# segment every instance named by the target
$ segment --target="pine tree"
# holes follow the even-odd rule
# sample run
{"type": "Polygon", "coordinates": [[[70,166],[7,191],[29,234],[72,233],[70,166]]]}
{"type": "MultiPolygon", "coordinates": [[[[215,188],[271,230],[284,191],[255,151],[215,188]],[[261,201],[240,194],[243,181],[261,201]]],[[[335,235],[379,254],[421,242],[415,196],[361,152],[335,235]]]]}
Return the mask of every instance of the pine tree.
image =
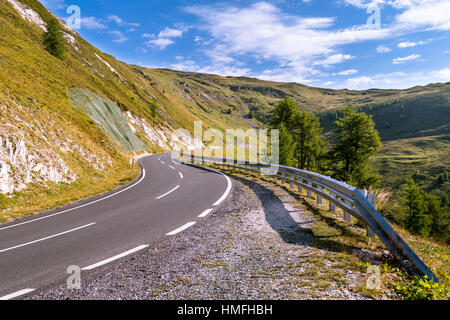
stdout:
{"type": "Polygon", "coordinates": [[[287,129],[284,124],[280,124],[278,128],[279,130],[279,161],[281,165],[290,166],[292,166],[294,162],[294,154],[295,144],[293,140],[292,136],[287,129]]]}
{"type": "Polygon", "coordinates": [[[440,205],[440,201],[435,195],[425,194],[426,205],[427,209],[426,210],[431,219],[430,234],[435,237],[439,238],[443,238],[446,234],[447,228],[446,213],[444,209],[440,205]]]}
{"type": "Polygon", "coordinates": [[[60,59],[65,59],[65,42],[59,22],[55,19],[51,19],[47,26],[47,31],[44,37],[44,44],[48,52],[54,56],[60,59]]]}
{"type": "Polygon", "coordinates": [[[295,117],[298,112],[297,106],[293,100],[287,97],[279,103],[275,108],[274,113],[272,120],[272,126],[279,129],[281,124],[283,124],[289,132],[292,132],[294,125],[294,121],[295,117]]]}
{"type": "Polygon", "coordinates": [[[336,121],[337,131],[336,129],[337,139],[337,143],[333,149],[332,155],[333,165],[335,168],[335,178],[342,180],[354,185],[359,188],[367,188],[376,184],[379,178],[374,172],[369,163],[372,156],[381,149],[382,144],[374,123],[371,116],[356,111],[352,105],[343,110],[344,116],[336,121]]]}
{"type": "Polygon", "coordinates": [[[430,232],[432,222],[429,214],[427,214],[427,202],[426,195],[415,183],[411,176],[407,179],[406,193],[404,199],[404,203],[407,209],[405,223],[406,228],[410,231],[416,234],[427,237],[430,232]]]}
{"type": "Polygon", "coordinates": [[[320,119],[313,114],[304,110],[303,110],[295,115],[293,123],[294,123],[294,137],[296,144],[295,154],[297,161],[297,167],[304,170],[314,171],[321,167],[320,166],[319,162],[323,156],[325,143],[321,136],[322,129],[320,126],[320,119]]]}

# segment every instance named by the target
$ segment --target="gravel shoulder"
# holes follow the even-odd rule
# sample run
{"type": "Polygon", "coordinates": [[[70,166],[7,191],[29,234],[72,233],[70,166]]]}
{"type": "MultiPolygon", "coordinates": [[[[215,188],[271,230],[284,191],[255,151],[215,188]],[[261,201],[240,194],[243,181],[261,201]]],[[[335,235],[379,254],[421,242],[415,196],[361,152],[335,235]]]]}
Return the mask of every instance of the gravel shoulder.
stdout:
{"type": "MultiPolygon", "coordinates": [[[[278,185],[263,181],[257,183],[240,175],[231,175],[235,189],[228,200],[205,219],[183,233],[167,238],[145,250],[123,260],[100,268],[89,273],[82,273],[82,288],[78,290],[68,290],[65,284],[57,284],[37,291],[26,299],[40,300],[67,299],[144,299],[152,300],[169,299],[173,300],[184,299],[195,300],[214,299],[356,299],[367,299],[363,289],[366,279],[366,267],[361,267],[364,261],[371,261],[377,257],[377,253],[361,250],[357,243],[364,242],[361,237],[354,246],[344,245],[336,241],[333,234],[317,235],[317,230],[322,230],[322,224],[328,220],[311,213],[311,206],[293,193],[278,185]]],[[[381,249],[373,244],[374,252],[381,249]]]]}

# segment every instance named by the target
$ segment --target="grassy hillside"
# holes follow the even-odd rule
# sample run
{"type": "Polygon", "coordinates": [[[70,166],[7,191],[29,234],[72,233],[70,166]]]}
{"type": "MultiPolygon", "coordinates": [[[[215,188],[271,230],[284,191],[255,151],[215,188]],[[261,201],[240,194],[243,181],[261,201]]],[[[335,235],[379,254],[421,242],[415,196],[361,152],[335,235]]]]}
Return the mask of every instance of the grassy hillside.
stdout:
{"type": "MultiPolygon", "coordinates": [[[[66,41],[66,60],[57,59],[46,51],[43,44],[45,24],[55,17],[36,0],[0,0],[0,221],[6,221],[17,216],[40,210],[108,190],[135,177],[139,169],[129,166],[130,150],[144,149],[153,153],[173,148],[174,129],[183,128],[193,131],[194,121],[202,120],[205,128],[238,128],[263,127],[269,124],[274,106],[287,95],[295,100],[298,106],[314,112],[320,116],[326,133],[330,133],[339,110],[350,103],[373,115],[378,129],[386,145],[375,164],[382,174],[387,190],[397,190],[404,177],[413,167],[422,172],[417,178],[435,179],[437,172],[448,165],[445,152],[449,147],[449,140],[435,137],[449,134],[450,104],[450,84],[436,84],[404,90],[368,90],[362,91],[321,89],[294,83],[281,83],[241,77],[236,78],[159,69],[148,69],[124,63],[90,45],[61,21],[66,41]],[[24,6],[37,12],[38,20],[23,15],[14,5],[24,6]],[[73,92],[83,92],[84,97],[80,106],[74,98],[73,92]],[[121,135],[112,134],[119,125],[121,135]],[[45,201],[37,200],[43,192],[45,201]],[[127,128],[126,120],[131,127],[131,131],[127,128]],[[423,155],[425,149],[431,151],[423,155]]],[[[448,186],[437,186],[425,181],[423,186],[435,192],[447,192],[448,186]]]]}
{"type": "Polygon", "coordinates": [[[439,197],[450,194],[450,181],[444,181],[439,179],[450,166],[450,135],[442,135],[440,136],[420,137],[386,142],[383,147],[382,151],[377,155],[373,162],[375,168],[381,176],[381,180],[380,187],[391,194],[389,200],[382,210],[388,214],[396,221],[400,221],[404,215],[401,198],[403,195],[404,184],[408,176],[412,176],[418,185],[424,190],[439,197]]]}
{"type": "Polygon", "coordinates": [[[137,176],[138,169],[129,165],[130,154],[114,136],[109,135],[105,127],[92,119],[92,115],[81,107],[76,108],[70,94],[76,88],[88,93],[91,99],[100,99],[120,108],[124,118],[119,121],[123,127],[123,121],[133,122],[137,137],[147,146],[147,151],[156,152],[171,149],[173,130],[179,128],[193,129],[194,120],[203,120],[206,126],[225,126],[222,120],[230,126],[247,126],[246,122],[240,117],[208,115],[200,106],[178,99],[175,94],[140,71],[100,51],[85,41],[75,32],[60,21],[66,40],[66,60],[60,60],[47,52],[43,44],[46,24],[55,17],[36,0],[0,0],[0,164],[0,208],[0,222],[108,190],[137,176]],[[38,14],[31,18],[23,13],[22,9],[33,10],[38,14]]]}
{"type": "Polygon", "coordinates": [[[256,124],[269,124],[274,106],[282,99],[287,96],[291,97],[299,107],[313,112],[320,115],[325,134],[333,130],[334,122],[339,115],[339,110],[351,104],[372,115],[383,140],[387,141],[420,136],[428,136],[449,133],[450,120],[450,83],[436,84],[404,90],[380,90],[376,89],[359,91],[351,90],[337,90],[316,88],[294,83],[285,83],[265,81],[252,78],[238,78],[176,71],[165,69],[141,69],[148,75],[173,90],[177,95],[192,99],[206,112],[220,111],[225,113],[230,112],[236,115],[241,114],[240,106],[248,113],[252,112],[256,124]]]}

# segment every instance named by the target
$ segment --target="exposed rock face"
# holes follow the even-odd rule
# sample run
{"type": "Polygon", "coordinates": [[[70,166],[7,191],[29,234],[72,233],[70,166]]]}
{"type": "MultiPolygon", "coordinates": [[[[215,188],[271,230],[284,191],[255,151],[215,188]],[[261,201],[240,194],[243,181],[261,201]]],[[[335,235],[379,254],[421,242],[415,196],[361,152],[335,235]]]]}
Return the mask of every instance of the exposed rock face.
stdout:
{"type": "Polygon", "coordinates": [[[176,132],[173,128],[169,126],[162,128],[155,128],[150,125],[145,119],[136,117],[130,113],[132,112],[126,112],[125,114],[133,131],[141,130],[145,136],[152,144],[157,145],[164,150],[167,151],[173,150],[179,144],[197,149],[203,148],[204,144],[199,139],[191,137],[190,135],[184,134],[180,132],[176,132]]]}
{"type": "Polygon", "coordinates": [[[7,0],[17,11],[21,16],[23,18],[26,20],[36,24],[44,31],[47,31],[47,25],[38,13],[24,4],[19,1],[13,0],[7,0]]]}
{"type": "Polygon", "coordinates": [[[92,148],[89,143],[81,138],[78,132],[68,132],[67,128],[54,120],[50,114],[46,115],[40,113],[41,118],[34,116],[35,109],[10,101],[5,105],[0,103],[0,193],[8,194],[25,189],[29,183],[59,182],[72,183],[78,178],[75,172],[65,161],[65,155],[75,154],[89,166],[98,171],[104,170],[112,165],[112,160],[109,154],[92,148]]]}
{"type": "Polygon", "coordinates": [[[0,137],[0,193],[8,194],[26,188],[27,184],[34,182],[44,182],[46,181],[71,183],[75,181],[77,177],[67,166],[59,155],[53,154],[50,152],[46,153],[35,149],[28,150],[24,140],[20,138],[12,137],[0,137]]]}

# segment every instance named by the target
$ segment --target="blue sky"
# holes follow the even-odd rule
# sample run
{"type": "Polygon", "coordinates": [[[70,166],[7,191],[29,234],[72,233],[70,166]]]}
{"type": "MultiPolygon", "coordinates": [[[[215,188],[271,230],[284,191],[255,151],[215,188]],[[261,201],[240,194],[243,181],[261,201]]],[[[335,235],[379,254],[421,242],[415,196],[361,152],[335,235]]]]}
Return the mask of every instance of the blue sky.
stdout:
{"type": "Polygon", "coordinates": [[[261,1],[231,0],[226,1],[184,0],[41,0],[45,5],[64,20],[68,17],[67,8],[71,5],[78,5],[81,11],[81,28],[76,30],[85,39],[102,50],[125,62],[150,67],[161,67],[187,71],[211,73],[229,76],[246,76],[275,81],[296,82],[319,87],[360,89],[375,88],[404,88],[436,82],[450,82],[450,0],[283,0],[261,1]]]}

